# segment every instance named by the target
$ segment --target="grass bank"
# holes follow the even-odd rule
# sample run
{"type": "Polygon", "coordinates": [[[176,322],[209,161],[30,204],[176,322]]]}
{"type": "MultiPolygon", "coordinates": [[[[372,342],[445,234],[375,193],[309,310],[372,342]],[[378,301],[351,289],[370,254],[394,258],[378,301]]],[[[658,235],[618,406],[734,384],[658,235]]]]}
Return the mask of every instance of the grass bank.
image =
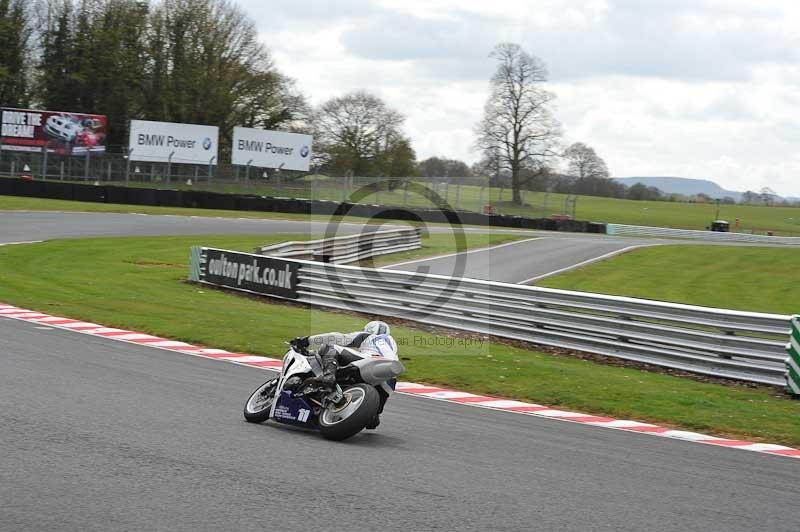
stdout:
{"type": "Polygon", "coordinates": [[[680,245],[670,245],[644,248],[539,281],[539,286],[601,293],[741,310],[787,314],[800,313],[800,250],[783,248],[680,245]]]}
{"type": "MultiPolygon", "coordinates": [[[[269,241],[263,237],[228,237],[196,236],[181,237],[60,240],[47,243],[0,248],[0,301],[53,314],[82,319],[219,348],[275,356],[282,355],[286,338],[329,330],[356,330],[363,326],[365,318],[272,303],[186,283],[188,250],[192,244],[246,250],[269,241]]],[[[470,340],[439,336],[412,327],[396,326],[394,332],[409,372],[403,378],[600,414],[657,422],[722,435],[800,445],[800,402],[789,400],[773,390],[734,388],[536,352],[491,342],[480,337],[470,340]]]]}

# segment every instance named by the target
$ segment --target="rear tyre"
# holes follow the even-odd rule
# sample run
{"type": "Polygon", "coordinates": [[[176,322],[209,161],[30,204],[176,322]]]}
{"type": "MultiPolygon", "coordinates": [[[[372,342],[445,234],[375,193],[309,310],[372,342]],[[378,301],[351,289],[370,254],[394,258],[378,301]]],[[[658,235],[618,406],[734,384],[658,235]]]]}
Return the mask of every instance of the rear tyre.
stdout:
{"type": "Polygon", "coordinates": [[[380,406],[380,396],[373,386],[365,384],[357,384],[343,390],[343,401],[335,405],[330,405],[321,411],[318,420],[322,436],[329,440],[342,441],[360,432],[376,415],[380,406]]]}
{"type": "Polygon", "coordinates": [[[244,407],[244,417],[246,421],[254,423],[261,423],[265,421],[269,418],[270,412],[274,399],[275,388],[278,382],[277,378],[266,382],[257,388],[249,398],[244,407]]]}

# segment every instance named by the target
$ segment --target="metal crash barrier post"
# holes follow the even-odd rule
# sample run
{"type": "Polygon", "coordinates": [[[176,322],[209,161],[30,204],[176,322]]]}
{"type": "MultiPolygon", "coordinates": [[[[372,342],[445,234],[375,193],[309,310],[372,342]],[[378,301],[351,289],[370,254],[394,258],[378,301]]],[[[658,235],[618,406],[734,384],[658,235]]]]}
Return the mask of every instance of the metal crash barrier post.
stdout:
{"type": "Polygon", "coordinates": [[[787,391],[796,398],[800,398],[800,315],[793,315],[791,321],[791,332],[790,339],[786,347],[789,355],[786,359],[787,375],[786,373],[787,385],[787,391]]]}

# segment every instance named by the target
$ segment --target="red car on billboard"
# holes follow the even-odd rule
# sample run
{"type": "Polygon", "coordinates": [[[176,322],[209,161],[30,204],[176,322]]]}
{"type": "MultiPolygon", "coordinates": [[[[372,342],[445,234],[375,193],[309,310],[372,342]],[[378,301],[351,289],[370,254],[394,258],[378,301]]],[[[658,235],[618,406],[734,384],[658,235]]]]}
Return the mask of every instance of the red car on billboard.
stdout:
{"type": "Polygon", "coordinates": [[[102,115],[6,108],[0,108],[0,123],[2,130],[0,137],[0,148],[4,150],[34,152],[40,152],[45,148],[51,152],[64,155],[83,154],[87,152],[105,152],[107,117],[102,115]]]}

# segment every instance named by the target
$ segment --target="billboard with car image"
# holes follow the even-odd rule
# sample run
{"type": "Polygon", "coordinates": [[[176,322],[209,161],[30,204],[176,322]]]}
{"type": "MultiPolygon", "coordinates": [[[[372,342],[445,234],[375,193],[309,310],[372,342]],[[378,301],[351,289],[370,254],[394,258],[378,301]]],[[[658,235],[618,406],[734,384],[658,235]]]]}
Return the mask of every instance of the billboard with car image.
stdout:
{"type": "Polygon", "coordinates": [[[2,128],[0,138],[0,148],[7,151],[40,152],[46,148],[48,152],[63,155],[78,155],[88,153],[105,152],[106,146],[107,117],[103,115],[9,108],[2,107],[0,111],[0,124],[2,128]]]}

